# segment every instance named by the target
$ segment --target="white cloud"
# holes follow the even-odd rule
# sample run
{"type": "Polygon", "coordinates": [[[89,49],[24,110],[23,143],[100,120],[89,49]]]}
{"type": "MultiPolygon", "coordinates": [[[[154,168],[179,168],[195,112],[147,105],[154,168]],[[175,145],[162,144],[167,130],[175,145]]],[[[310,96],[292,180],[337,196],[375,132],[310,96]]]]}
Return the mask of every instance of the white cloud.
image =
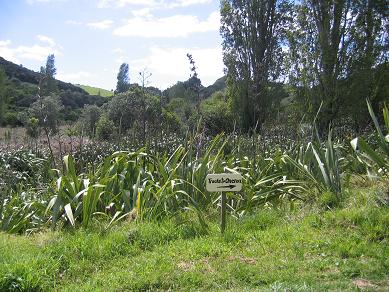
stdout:
{"type": "Polygon", "coordinates": [[[37,35],[37,37],[41,42],[45,42],[49,44],[51,47],[55,46],[55,41],[51,38],[47,36],[41,35],[37,35]]]}
{"type": "Polygon", "coordinates": [[[97,5],[100,8],[113,8],[111,7],[118,8],[123,7],[128,5],[137,6],[141,6],[156,9],[161,9],[165,8],[169,9],[179,7],[186,7],[194,5],[199,5],[208,4],[212,2],[212,0],[100,0],[97,5]]]}
{"type": "Polygon", "coordinates": [[[82,22],[74,20],[68,20],[67,19],[66,24],[77,25],[81,25],[82,23],[82,22]]]}
{"type": "Polygon", "coordinates": [[[103,21],[87,23],[87,26],[97,29],[105,30],[106,29],[110,28],[112,26],[113,22],[112,20],[103,20],[103,21]]]}
{"type": "Polygon", "coordinates": [[[53,54],[58,55],[59,53],[58,51],[54,50],[50,47],[37,45],[34,45],[29,47],[27,46],[19,46],[16,50],[17,53],[20,58],[25,59],[29,59],[38,61],[42,61],[46,59],[48,55],[53,54]]]}
{"type": "Polygon", "coordinates": [[[54,40],[42,35],[38,35],[37,37],[40,41],[48,43],[46,45],[36,44],[30,46],[22,45],[15,47],[11,47],[12,42],[10,40],[0,41],[0,56],[12,62],[17,63],[21,63],[22,59],[32,60],[41,62],[45,60],[49,54],[62,55],[62,48],[56,45],[54,40]]]}
{"type": "Polygon", "coordinates": [[[66,73],[59,71],[56,77],[58,79],[64,81],[73,83],[77,83],[81,84],[83,81],[85,85],[85,81],[89,78],[93,76],[93,74],[89,72],[85,71],[81,71],[73,73],[66,73]]]}
{"type": "Polygon", "coordinates": [[[136,17],[152,17],[151,10],[151,8],[141,8],[143,9],[133,10],[132,9],[132,14],[136,17]]]}
{"type": "Polygon", "coordinates": [[[5,41],[0,41],[0,47],[7,46],[11,44],[11,41],[9,40],[3,40],[5,41]]]}
{"type": "Polygon", "coordinates": [[[0,56],[4,58],[9,61],[16,63],[20,63],[20,60],[17,58],[13,49],[9,48],[11,41],[9,40],[0,40],[0,56]]]}
{"type": "Polygon", "coordinates": [[[170,8],[181,7],[186,7],[194,5],[207,4],[211,3],[213,1],[211,0],[175,0],[177,1],[172,1],[172,3],[168,4],[169,9],[170,8]]]}
{"type": "Polygon", "coordinates": [[[199,20],[197,16],[189,15],[176,15],[164,18],[146,17],[135,17],[128,20],[126,24],[115,29],[113,33],[118,36],[126,36],[152,38],[159,37],[165,38],[174,37],[186,37],[194,33],[214,31],[218,30],[220,26],[220,17],[219,12],[215,11],[209,15],[208,19],[204,21],[199,20]]]}
{"type": "Polygon", "coordinates": [[[69,0],[26,0],[26,2],[30,5],[32,5],[36,3],[46,3],[61,2],[65,2],[69,0]]]}
{"type": "Polygon", "coordinates": [[[128,58],[124,56],[120,56],[115,59],[115,63],[122,64],[122,63],[126,63],[128,59],[128,58]]]}
{"type": "Polygon", "coordinates": [[[188,79],[190,76],[190,65],[186,55],[187,53],[191,53],[196,64],[199,77],[204,85],[208,85],[212,84],[223,75],[223,70],[224,66],[222,58],[222,48],[170,48],[152,47],[150,50],[150,55],[145,58],[140,59],[130,62],[131,82],[138,82],[138,72],[145,68],[153,74],[151,78],[151,85],[164,89],[175,84],[179,80],[183,81],[188,79]]]}
{"type": "Polygon", "coordinates": [[[160,1],[158,2],[154,0],[100,0],[98,3],[98,8],[118,7],[123,7],[127,5],[131,5],[148,6],[152,6],[159,5],[157,4],[161,2],[160,1]]]}
{"type": "Polygon", "coordinates": [[[100,74],[93,73],[86,71],[81,70],[76,72],[62,72],[59,68],[56,78],[61,81],[68,82],[75,84],[80,84],[92,86],[109,89],[111,88],[112,84],[114,84],[116,75],[107,69],[103,69],[104,73],[98,73],[100,74]]]}
{"type": "Polygon", "coordinates": [[[122,49],[120,48],[116,48],[111,51],[116,54],[121,54],[121,55],[125,53],[126,52],[122,49]]]}

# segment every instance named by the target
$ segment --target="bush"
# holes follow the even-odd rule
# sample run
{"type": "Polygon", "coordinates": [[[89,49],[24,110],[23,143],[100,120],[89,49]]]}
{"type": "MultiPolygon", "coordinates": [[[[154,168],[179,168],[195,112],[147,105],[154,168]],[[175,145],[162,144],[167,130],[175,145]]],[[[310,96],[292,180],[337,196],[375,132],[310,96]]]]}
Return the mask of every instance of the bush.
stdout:
{"type": "Polygon", "coordinates": [[[18,114],[15,112],[14,112],[8,111],[10,112],[6,112],[4,116],[4,125],[8,125],[12,127],[21,126],[21,124],[18,118],[18,114]]]}
{"type": "Polygon", "coordinates": [[[210,135],[215,135],[222,132],[232,132],[234,127],[234,118],[230,108],[228,104],[225,100],[225,95],[221,92],[216,92],[209,99],[204,101],[201,106],[201,110],[206,130],[210,135]]]}
{"type": "Polygon", "coordinates": [[[115,126],[113,122],[114,121],[109,120],[107,116],[103,115],[104,116],[101,116],[97,123],[96,130],[96,136],[99,140],[103,140],[106,141],[111,140],[116,132],[115,126]]]}

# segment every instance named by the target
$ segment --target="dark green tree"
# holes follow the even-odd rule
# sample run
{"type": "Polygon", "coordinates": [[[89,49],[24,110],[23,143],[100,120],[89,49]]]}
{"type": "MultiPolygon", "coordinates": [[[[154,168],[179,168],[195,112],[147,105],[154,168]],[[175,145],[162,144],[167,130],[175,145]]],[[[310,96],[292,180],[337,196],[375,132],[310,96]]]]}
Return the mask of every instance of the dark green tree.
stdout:
{"type": "Polygon", "coordinates": [[[41,87],[42,92],[42,96],[47,95],[48,95],[57,91],[57,86],[55,78],[56,72],[57,70],[55,66],[55,58],[54,54],[50,54],[47,58],[46,65],[44,68],[42,65],[40,72],[42,75],[43,82],[42,83],[42,89],[41,87]]]}
{"type": "Polygon", "coordinates": [[[288,31],[289,55],[288,53],[289,80],[297,90],[297,96],[302,98],[304,105],[314,115],[322,103],[322,108],[318,119],[319,132],[324,133],[332,122],[340,116],[351,115],[356,120],[363,121],[363,116],[368,117],[364,99],[378,100],[383,93],[379,93],[383,83],[381,74],[376,74],[380,64],[388,61],[387,49],[388,45],[387,28],[385,30],[385,6],[383,0],[320,0],[305,0],[294,3],[294,25],[289,27],[288,31]]]}
{"type": "Polygon", "coordinates": [[[287,6],[283,0],[221,0],[221,34],[223,38],[223,44],[224,62],[227,68],[227,79],[228,95],[233,98],[233,104],[240,117],[243,128],[248,131],[257,125],[260,127],[272,111],[271,102],[268,97],[267,90],[269,81],[276,79],[280,75],[281,62],[283,54],[282,47],[283,24],[287,6]]]}
{"type": "Polygon", "coordinates": [[[387,20],[387,1],[381,0],[366,0],[362,1],[354,1],[349,14],[353,18],[353,23],[350,27],[348,37],[351,41],[347,54],[347,81],[342,84],[345,89],[343,92],[347,99],[342,104],[342,112],[346,111],[351,116],[357,130],[371,119],[366,106],[366,97],[370,100],[375,111],[380,111],[378,107],[383,101],[388,100],[389,89],[389,85],[387,81],[389,77],[388,63],[389,57],[389,44],[387,20]]]}
{"type": "Polygon", "coordinates": [[[125,63],[124,63],[120,65],[119,72],[117,76],[117,84],[115,92],[115,94],[120,93],[126,92],[130,88],[129,71],[129,65],[125,63]]]}
{"type": "Polygon", "coordinates": [[[201,95],[200,97],[201,90],[203,87],[201,83],[201,81],[198,77],[197,68],[195,64],[195,62],[192,55],[188,53],[187,52],[187,57],[189,61],[191,74],[189,79],[186,83],[189,88],[195,92],[196,96],[196,105],[198,113],[199,113],[200,107],[201,95]]]}
{"type": "Polygon", "coordinates": [[[99,140],[103,140],[107,141],[113,139],[116,133],[116,130],[114,124],[106,115],[102,115],[99,119],[96,126],[96,136],[99,140]]]}
{"type": "Polygon", "coordinates": [[[7,77],[2,67],[0,67],[0,125],[2,124],[4,119],[7,101],[6,100],[6,91],[5,89],[6,85],[7,77]]]}
{"type": "Polygon", "coordinates": [[[94,105],[86,105],[83,111],[79,121],[82,125],[83,129],[85,129],[87,134],[90,137],[95,137],[96,133],[97,122],[98,122],[100,117],[102,113],[101,109],[98,106],[94,105]]]}
{"type": "Polygon", "coordinates": [[[39,122],[40,127],[42,127],[44,131],[50,134],[54,134],[58,132],[60,119],[60,113],[63,108],[62,102],[59,97],[55,95],[47,96],[42,97],[37,101],[31,105],[30,109],[31,116],[37,118],[39,122]]]}
{"type": "Polygon", "coordinates": [[[114,96],[107,104],[108,114],[109,119],[113,121],[118,129],[119,133],[123,133],[132,128],[135,122],[142,123],[144,120],[147,124],[154,123],[158,123],[157,117],[160,110],[160,106],[159,97],[152,95],[142,88],[140,87],[134,87],[125,93],[114,96]]]}

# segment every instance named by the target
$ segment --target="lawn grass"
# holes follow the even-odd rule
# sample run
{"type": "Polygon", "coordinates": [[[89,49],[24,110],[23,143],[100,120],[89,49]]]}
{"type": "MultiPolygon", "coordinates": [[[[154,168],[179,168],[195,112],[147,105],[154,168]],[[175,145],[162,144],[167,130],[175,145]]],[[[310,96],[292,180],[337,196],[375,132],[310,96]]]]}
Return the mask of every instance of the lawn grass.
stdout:
{"type": "Polygon", "coordinates": [[[204,231],[196,221],[183,224],[178,223],[179,219],[166,220],[160,223],[146,222],[126,222],[105,232],[103,223],[96,224],[88,230],[46,231],[28,236],[17,236],[0,233],[0,291],[14,290],[87,291],[179,290],[288,291],[353,291],[360,288],[370,291],[389,291],[389,208],[376,199],[387,195],[387,188],[370,187],[345,191],[346,198],[340,206],[331,210],[316,205],[300,207],[293,210],[259,209],[255,214],[247,215],[238,220],[230,218],[225,234],[221,236],[216,217],[212,216],[208,219],[210,230],[204,231]]]}

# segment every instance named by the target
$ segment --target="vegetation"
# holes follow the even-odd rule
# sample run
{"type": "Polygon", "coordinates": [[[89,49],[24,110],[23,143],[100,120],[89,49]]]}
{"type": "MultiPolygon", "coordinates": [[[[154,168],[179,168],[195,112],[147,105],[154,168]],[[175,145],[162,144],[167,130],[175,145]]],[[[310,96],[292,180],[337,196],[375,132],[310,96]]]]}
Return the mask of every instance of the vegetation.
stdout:
{"type": "Polygon", "coordinates": [[[0,131],[0,291],[79,290],[189,290],[315,290],[389,289],[389,211],[389,135],[387,34],[384,3],[380,1],[270,1],[260,0],[246,1],[222,0],[221,5],[221,27],[226,75],[207,88],[202,85],[193,56],[188,53],[188,80],[179,82],[163,91],[148,85],[150,74],[146,69],[139,73],[139,84],[129,82],[129,64],[120,65],[116,90],[108,99],[99,91],[91,95],[81,88],[55,79],[55,56],[49,55],[39,74],[0,58],[0,124],[9,127],[0,131]],[[228,225],[224,233],[219,229],[220,193],[208,192],[204,186],[207,173],[241,173],[244,186],[240,192],[226,192],[228,225]]]}
{"type": "MultiPolygon", "coordinates": [[[[54,95],[58,96],[63,106],[61,109],[61,114],[58,118],[63,122],[69,122],[77,120],[79,114],[84,105],[93,104],[100,106],[107,101],[107,98],[100,96],[90,95],[80,87],[51,78],[44,78],[47,66],[44,67],[41,73],[37,73],[20,66],[7,61],[0,57],[0,125],[13,127],[18,126],[27,126],[29,109],[38,99],[38,88],[41,82],[42,89],[40,94],[41,96],[54,95]]],[[[54,56],[47,59],[48,73],[55,69],[54,56]]]]}
{"type": "Polygon", "coordinates": [[[117,78],[117,84],[115,92],[116,94],[125,92],[130,88],[129,71],[129,65],[125,63],[124,63],[122,64],[121,64],[117,78]]]}
{"type": "MultiPolygon", "coordinates": [[[[276,206],[285,202],[310,202],[320,200],[324,197],[329,196],[328,208],[336,206],[343,201],[344,179],[366,167],[370,175],[388,177],[388,163],[387,138],[389,128],[386,124],[386,135],[377,127],[378,144],[375,149],[370,146],[360,137],[350,143],[357,152],[357,156],[352,155],[351,147],[333,142],[331,133],[324,144],[314,140],[310,142],[289,142],[288,147],[283,150],[276,144],[264,146],[259,154],[256,145],[245,139],[220,135],[211,140],[205,140],[201,131],[186,137],[182,144],[176,139],[174,149],[165,136],[159,142],[137,151],[119,151],[107,156],[108,149],[98,158],[92,154],[96,149],[92,147],[89,154],[84,152],[88,149],[79,150],[88,157],[96,157],[92,164],[78,165],[70,154],[63,158],[63,170],[52,173],[44,183],[38,180],[36,185],[27,185],[30,193],[34,188],[43,189],[41,196],[35,196],[21,214],[19,208],[13,208],[13,200],[20,200],[21,192],[26,192],[22,187],[23,180],[28,181],[32,174],[26,171],[24,165],[28,165],[27,171],[34,167],[35,161],[40,164],[42,160],[35,160],[37,155],[23,154],[33,159],[17,165],[4,158],[2,163],[5,173],[4,188],[8,185],[15,171],[24,179],[19,182],[17,189],[9,188],[5,191],[4,205],[1,220],[6,223],[4,230],[21,232],[36,230],[50,225],[54,228],[56,224],[87,227],[92,219],[105,218],[111,223],[128,216],[130,212],[136,212],[138,220],[158,220],[192,213],[197,216],[199,224],[206,230],[205,218],[218,200],[219,194],[206,192],[204,183],[207,173],[230,172],[240,172],[244,178],[244,191],[230,198],[229,203],[230,213],[238,218],[247,213],[254,212],[260,206],[271,204],[276,206]]],[[[99,139],[109,140],[114,132],[115,125],[104,115],[97,121],[96,134],[99,139]]],[[[388,112],[385,107],[383,119],[388,120],[388,112]]],[[[371,111],[373,121],[377,121],[376,115],[371,111]]],[[[54,153],[49,143],[51,159],[54,153]]],[[[33,175],[45,176],[38,172],[33,175]]],[[[126,125],[122,120],[118,125],[126,125]]]]}
{"type": "Polygon", "coordinates": [[[159,223],[147,222],[126,222],[106,231],[104,225],[95,225],[89,230],[80,229],[73,232],[43,232],[28,237],[0,234],[0,244],[2,252],[0,271],[0,290],[14,289],[25,290],[69,290],[86,291],[103,289],[108,290],[135,290],[139,291],[160,289],[197,290],[250,290],[281,291],[288,290],[311,291],[346,290],[362,289],[384,291],[388,289],[388,239],[387,235],[389,219],[387,209],[378,206],[375,200],[384,193],[385,185],[373,186],[367,184],[364,188],[346,190],[343,207],[332,210],[323,210],[312,208],[296,208],[292,211],[261,208],[256,213],[237,220],[229,220],[227,232],[222,237],[214,220],[209,222],[208,232],[204,233],[198,224],[181,224],[174,220],[165,220],[159,223]]]}

